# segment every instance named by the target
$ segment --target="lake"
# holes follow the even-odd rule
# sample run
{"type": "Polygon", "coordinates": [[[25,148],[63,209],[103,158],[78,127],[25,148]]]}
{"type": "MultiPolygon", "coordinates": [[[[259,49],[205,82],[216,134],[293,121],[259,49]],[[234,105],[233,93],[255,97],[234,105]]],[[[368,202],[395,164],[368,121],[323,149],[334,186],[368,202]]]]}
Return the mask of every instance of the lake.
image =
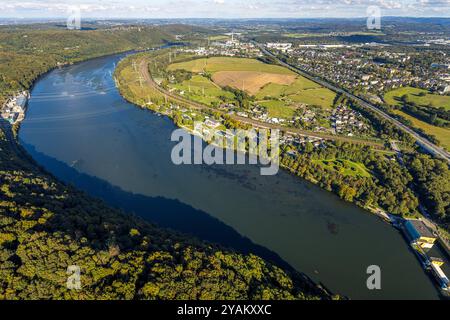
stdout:
{"type": "Polygon", "coordinates": [[[50,72],[37,82],[32,91],[26,118],[21,127],[19,135],[20,142],[39,163],[61,180],[72,184],[94,196],[103,198],[108,203],[140,216],[164,227],[191,234],[199,238],[219,243],[245,253],[253,252],[281,266],[302,271],[316,282],[321,282],[331,291],[356,299],[438,299],[438,293],[400,233],[389,225],[355,205],[342,201],[338,197],[282,170],[275,176],[261,176],[259,167],[250,165],[218,166],[194,165],[175,166],[171,161],[171,153],[174,143],[169,139],[176,128],[170,119],[139,108],[125,101],[114,87],[113,71],[123,54],[91,60],[50,72]],[[371,291],[366,288],[367,268],[377,264],[381,269],[381,290],[371,291]]]}

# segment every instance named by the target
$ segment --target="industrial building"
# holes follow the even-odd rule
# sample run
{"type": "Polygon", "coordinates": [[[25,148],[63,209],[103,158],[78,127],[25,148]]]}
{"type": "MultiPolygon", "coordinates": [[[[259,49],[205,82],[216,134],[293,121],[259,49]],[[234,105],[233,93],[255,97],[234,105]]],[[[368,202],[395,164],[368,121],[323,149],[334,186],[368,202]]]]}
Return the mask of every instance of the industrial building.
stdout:
{"type": "Polygon", "coordinates": [[[419,246],[424,249],[431,249],[434,245],[437,239],[437,238],[425,224],[420,220],[406,220],[404,227],[406,234],[410,238],[411,242],[415,243],[419,246]]]}

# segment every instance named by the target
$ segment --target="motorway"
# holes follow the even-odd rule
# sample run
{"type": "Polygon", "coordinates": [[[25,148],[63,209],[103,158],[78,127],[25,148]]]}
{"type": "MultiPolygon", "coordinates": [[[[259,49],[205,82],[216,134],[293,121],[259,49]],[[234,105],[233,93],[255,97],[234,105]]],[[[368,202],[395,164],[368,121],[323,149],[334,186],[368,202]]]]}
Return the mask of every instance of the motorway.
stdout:
{"type": "MultiPolygon", "coordinates": [[[[286,127],[274,124],[263,122],[248,118],[233,115],[231,118],[238,121],[251,125],[255,127],[270,129],[276,129],[291,134],[299,134],[305,136],[314,137],[329,140],[338,140],[344,142],[366,145],[368,145],[376,149],[385,149],[384,143],[382,142],[366,140],[353,137],[341,136],[324,133],[303,130],[295,128],[286,127]]],[[[146,83],[148,85],[170,99],[179,103],[190,106],[191,108],[199,110],[208,110],[225,114],[225,112],[216,109],[187,99],[166,90],[158,85],[153,79],[148,68],[149,60],[142,58],[139,62],[139,72],[146,83]]]]}
{"type": "Polygon", "coordinates": [[[312,75],[297,67],[286,63],[281,60],[271,52],[264,48],[264,46],[258,43],[254,42],[261,50],[265,54],[277,60],[279,64],[299,74],[304,77],[321,85],[337,93],[340,93],[358,102],[361,106],[371,110],[392,123],[402,130],[410,134],[416,141],[419,145],[433,155],[443,158],[450,163],[450,154],[446,151],[420,135],[410,128],[391,116],[381,110],[375,106],[345,90],[337,87],[319,77],[312,75]]]}

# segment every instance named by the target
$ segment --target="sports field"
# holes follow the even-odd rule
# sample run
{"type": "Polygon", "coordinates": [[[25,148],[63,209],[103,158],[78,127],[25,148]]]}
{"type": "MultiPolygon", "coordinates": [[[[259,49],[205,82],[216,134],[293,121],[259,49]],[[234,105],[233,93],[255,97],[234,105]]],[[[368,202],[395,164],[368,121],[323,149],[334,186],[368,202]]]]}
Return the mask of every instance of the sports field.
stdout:
{"type": "Polygon", "coordinates": [[[425,90],[417,88],[409,87],[403,87],[391,91],[385,94],[385,100],[388,104],[393,105],[400,105],[400,99],[404,94],[408,95],[409,99],[414,102],[421,106],[427,106],[430,104],[434,107],[438,108],[443,106],[446,110],[450,110],[450,96],[445,96],[437,94],[432,94],[425,90]],[[424,96],[420,96],[421,93],[426,95],[424,96]]]}

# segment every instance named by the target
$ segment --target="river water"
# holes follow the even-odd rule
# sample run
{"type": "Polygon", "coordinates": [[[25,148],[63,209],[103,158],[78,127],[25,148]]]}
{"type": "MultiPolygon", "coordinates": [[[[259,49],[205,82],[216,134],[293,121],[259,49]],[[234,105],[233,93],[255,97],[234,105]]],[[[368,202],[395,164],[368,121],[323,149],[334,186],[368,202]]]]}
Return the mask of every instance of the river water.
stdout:
{"type": "Polygon", "coordinates": [[[175,127],[169,119],[138,108],[124,101],[114,86],[112,75],[121,55],[92,60],[53,71],[37,82],[32,92],[26,119],[22,124],[19,136],[21,143],[40,164],[63,181],[69,182],[95,196],[103,198],[110,204],[141,216],[162,226],[216,242],[243,252],[253,252],[284,267],[291,267],[303,272],[332,291],[356,299],[437,299],[439,294],[398,231],[356,206],[342,201],[336,196],[285,172],[280,172],[275,176],[260,176],[259,167],[244,165],[210,167],[205,165],[176,166],[171,163],[171,151],[174,145],[170,138],[175,127]],[[381,267],[381,290],[370,291],[367,287],[367,268],[370,264],[381,267]]]}

